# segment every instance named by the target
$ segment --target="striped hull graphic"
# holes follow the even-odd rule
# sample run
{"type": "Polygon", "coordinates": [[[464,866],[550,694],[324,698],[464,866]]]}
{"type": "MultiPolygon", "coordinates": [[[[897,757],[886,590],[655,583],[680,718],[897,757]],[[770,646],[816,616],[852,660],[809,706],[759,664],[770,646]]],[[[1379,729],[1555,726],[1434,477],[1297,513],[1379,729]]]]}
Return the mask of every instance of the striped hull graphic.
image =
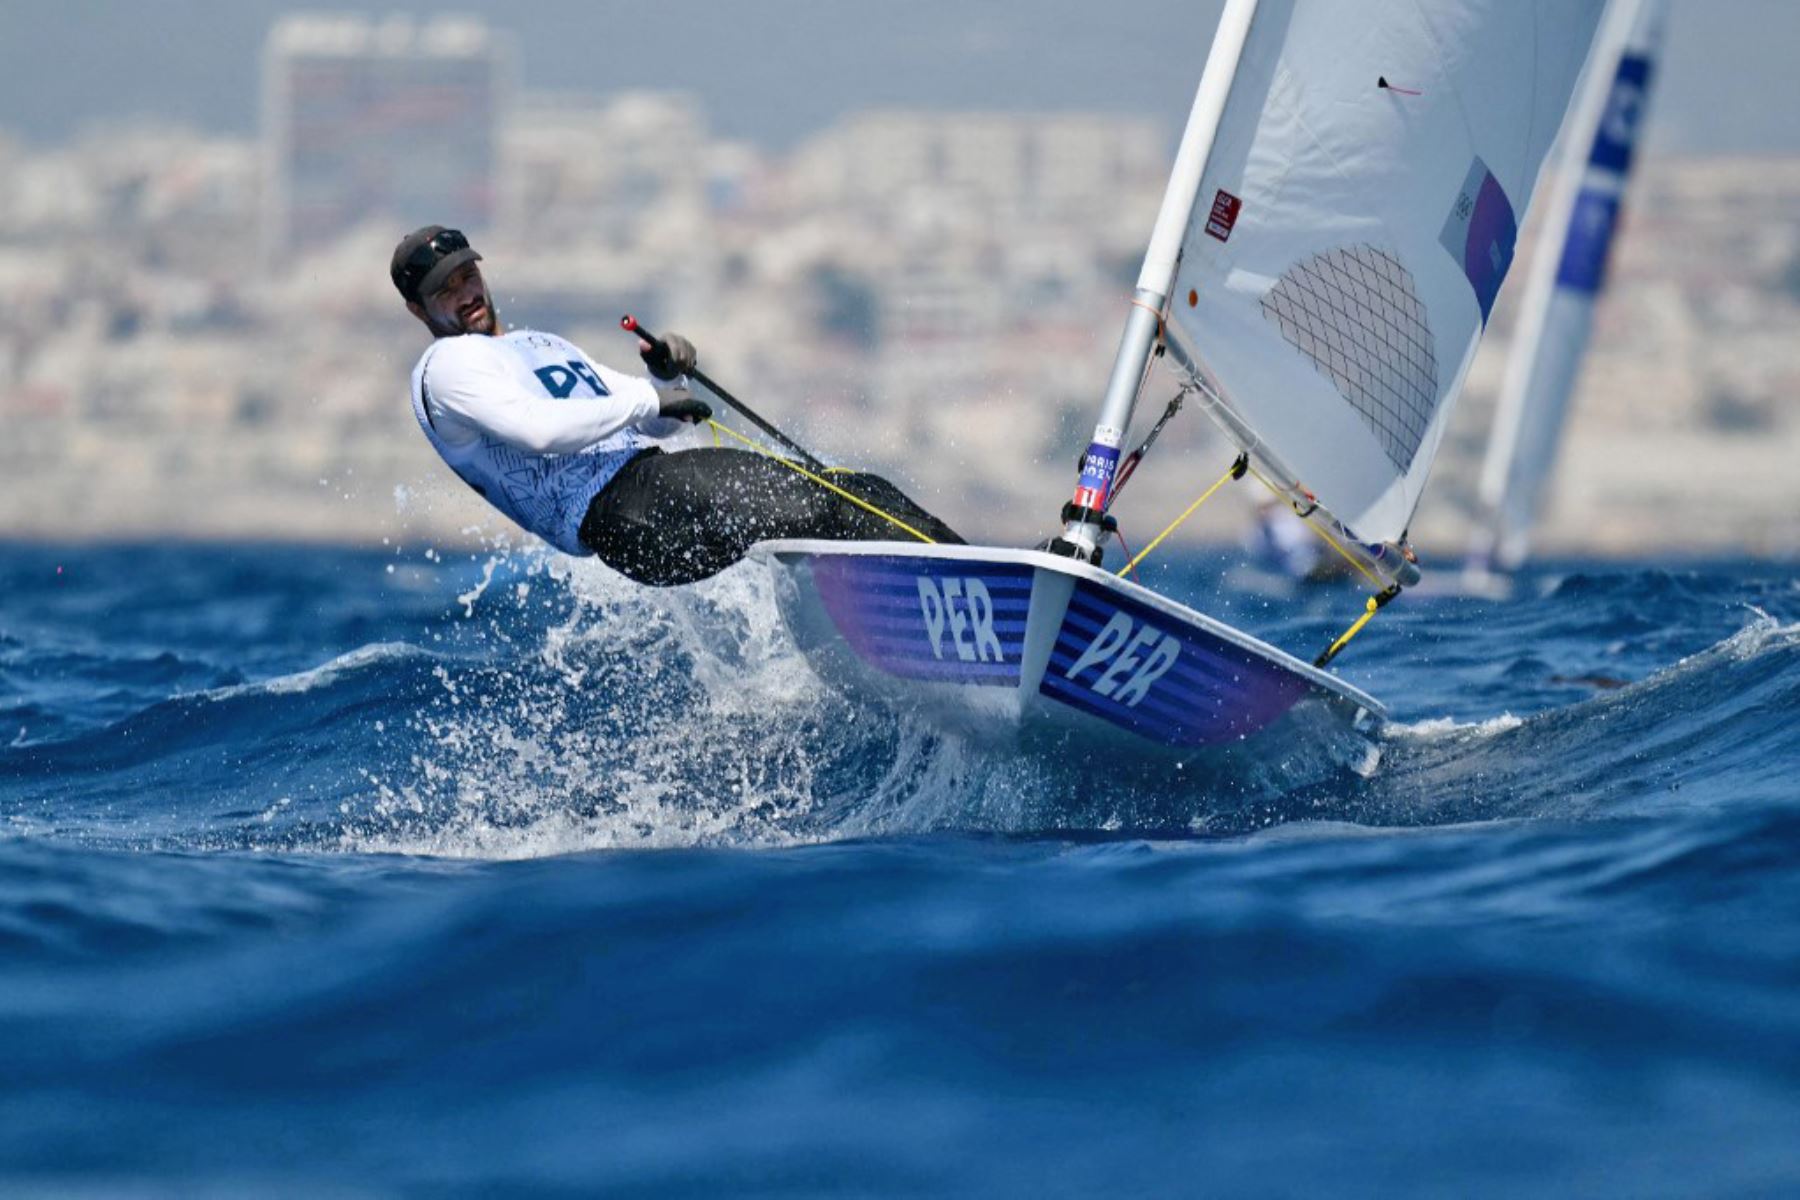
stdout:
{"type": "Polygon", "coordinates": [[[980,686],[1018,687],[1034,573],[1028,567],[990,566],[975,570],[961,563],[896,557],[848,556],[815,561],[812,574],[819,598],[838,631],[862,660],[898,678],[938,681],[980,686]]]}
{"type": "Polygon", "coordinates": [[[1285,713],[1311,689],[1302,677],[1202,629],[1182,625],[1153,609],[1083,581],[1074,591],[1039,690],[1043,695],[1149,739],[1169,746],[1201,746],[1237,741],[1260,731],[1285,713]]]}
{"type": "Polygon", "coordinates": [[[1197,748],[1236,746],[1267,733],[1302,703],[1340,725],[1381,719],[1380,705],[1354,688],[1238,631],[1090,566],[1036,552],[974,547],[797,541],[768,543],[762,553],[777,570],[777,592],[786,622],[817,673],[840,691],[879,702],[953,731],[1008,742],[1050,734],[1125,735],[1140,748],[1186,763],[1197,748]]]}

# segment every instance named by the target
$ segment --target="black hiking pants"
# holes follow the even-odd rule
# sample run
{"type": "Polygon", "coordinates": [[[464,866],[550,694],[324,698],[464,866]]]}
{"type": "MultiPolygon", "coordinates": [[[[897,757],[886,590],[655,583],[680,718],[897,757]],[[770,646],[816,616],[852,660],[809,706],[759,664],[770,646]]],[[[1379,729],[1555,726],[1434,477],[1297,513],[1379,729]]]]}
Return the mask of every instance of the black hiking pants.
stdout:
{"type": "MultiPolygon", "coordinates": [[[[607,565],[639,583],[657,586],[680,585],[708,577],[739,561],[755,542],[781,538],[911,541],[911,534],[766,456],[745,450],[710,447],[668,454],[652,447],[632,458],[592,500],[579,531],[580,540],[607,565]]],[[[960,543],[964,540],[881,477],[862,473],[833,473],[830,481],[939,542],[960,543]]]]}

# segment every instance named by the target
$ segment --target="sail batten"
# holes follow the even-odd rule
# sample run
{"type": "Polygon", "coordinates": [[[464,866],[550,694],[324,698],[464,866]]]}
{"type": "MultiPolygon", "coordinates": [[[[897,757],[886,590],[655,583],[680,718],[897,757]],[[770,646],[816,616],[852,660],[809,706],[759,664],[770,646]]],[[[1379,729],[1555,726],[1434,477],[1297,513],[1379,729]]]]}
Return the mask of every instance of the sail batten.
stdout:
{"type": "Polygon", "coordinates": [[[1168,332],[1233,420],[1222,422],[1240,445],[1248,441],[1366,541],[1402,538],[1473,352],[1509,268],[1519,225],[1591,44],[1603,0],[1437,0],[1429,6],[1340,0],[1327,4],[1261,0],[1243,44],[1192,207],[1170,298],[1168,332]]]}

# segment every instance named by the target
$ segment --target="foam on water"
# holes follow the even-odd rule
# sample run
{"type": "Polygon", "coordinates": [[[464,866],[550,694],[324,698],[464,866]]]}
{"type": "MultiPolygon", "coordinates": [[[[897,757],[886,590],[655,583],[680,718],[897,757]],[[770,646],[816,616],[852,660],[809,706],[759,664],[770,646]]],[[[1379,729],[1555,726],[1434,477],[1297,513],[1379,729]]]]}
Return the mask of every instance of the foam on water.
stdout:
{"type": "MultiPolygon", "coordinates": [[[[536,643],[506,638],[498,622],[487,628],[505,651],[477,667],[435,666],[436,691],[416,723],[425,740],[404,770],[369,776],[377,795],[344,823],[331,844],[346,849],[486,858],[531,857],[599,849],[704,845],[772,846],[954,829],[1003,833],[1173,831],[1225,836],[1294,821],[1354,821],[1391,827],[1515,819],[1554,811],[1573,816],[1618,813],[1605,774],[1614,754],[1578,748],[1598,727],[1618,736],[1643,723],[1666,729],[1669,711],[1691,704],[1697,684],[1728,702],[1733,668],[1793,649],[1796,629],[1760,612],[1736,633],[1641,680],[1566,707],[1524,717],[1508,712],[1471,721],[1447,716],[1393,722],[1376,744],[1299,746],[1282,756],[1241,758],[1210,774],[1158,778],[1150,788],[1075,764],[971,745],[896,713],[852,704],[819,684],[778,619],[769,569],[752,561],[694,588],[660,591],[637,588],[593,563],[551,558],[534,569],[574,601],[536,643]],[[1545,787],[1544,755],[1581,783],[1564,791],[1545,787]]],[[[494,593],[501,609],[538,601],[536,592],[494,593]]],[[[482,593],[495,575],[492,561],[483,567],[482,593]]]]}
{"type": "Polygon", "coordinates": [[[1295,745],[1278,757],[1239,755],[1216,769],[1135,777],[1124,760],[1049,760],[1026,752],[973,745],[901,714],[852,703],[821,685],[779,620],[770,568],[753,560],[692,588],[660,591],[636,587],[592,562],[553,559],[543,574],[575,602],[534,647],[514,643],[496,665],[468,674],[437,668],[441,691],[420,721],[430,749],[414,756],[411,781],[382,780],[373,820],[345,832],[346,848],[492,857],[530,856],[627,846],[770,845],[953,829],[1025,834],[1058,830],[1209,829],[1217,810],[1279,795],[1294,782],[1370,770],[1373,754],[1365,739],[1345,731],[1295,745]]]}
{"type": "MultiPolygon", "coordinates": [[[[731,844],[781,845],[820,836],[804,826],[818,794],[817,759],[840,748],[893,735],[892,722],[855,712],[820,691],[775,618],[766,571],[747,565],[689,590],[654,591],[636,587],[594,563],[557,559],[543,563],[544,585],[565,591],[574,602],[534,645],[508,644],[486,665],[436,668],[437,692],[417,722],[426,744],[412,755],[410,778],[371,780],[378,792],[369,820],[345,829],[340,844],[346,848],[506,859],[622,847],[731,844]]],[[[478,587],[458,598],[473,610],[495,574],[490,560],[478,587]]],[[[529,604],[533,592],[517,591],[500,604],[529,604]]],[[[488,624],[489,639],[505,638],[499,624],[488,624]]]]}
{"type": "Polygon", "coordinates": [[[258,695],[300,695],[332,684],[347,672],[371,670],[405,660],[429,657],[429,652],[405,642],[383,642],[361,646],[315,667],[259,681],[211,689],[198,694],[198,699],[218,701],[258,695]]]}
{"type": "Polygon", "coordinates": [[[1432,718],[1409,723],[1395,721],[1383,728],[1384,737],[1424,741],[1434,741],[1449,738],[1486,738],[1518,728],[1525,722],[1509,712],[1492,718],[1471,722],[1459,721],[1451,717],[1432,718]]]}
{"type": "MultiPolygon", "coordinates": [[[[1752,602],[1706,578],[1650,571],[1641,581],[1575,573],[1523,605],[1493,610],[1506,642],[1535,646],[1497,675],[1474,653],[1436,667],[1407,641],[1445,629],[1479,631],[1485,623],[1419,608],[1368,634],[1368,661],[1419,658],[1404,680],[1414,690],[1447,673],[1541,690],[1544,675],[1628,675],[1634,654],[1651,666],[1633,683],[1576,691],[1573,704],[1470,715],[1376,685],[1401,714],[1373,743],[1359,736],[1298,742],[1276,754],[1241,755],[1216,769],[1134,779],[1119,759],[1053,759],[966,743],[900,713],[851,703],[817,681],[779,619],[769,568],[753,560],[691,589],[639,589],[593,562],[511,550],[471,561],[448,619],[344,649],[317,664],[159,699],[121,720],[71,737],[9,748],[16,774],[46,781],[34,803],[13,803],[8,817],[81,832],[92,840],[514,859],[628,847],[775,846],[943,831],[1230,836],[1300,820],[1405,827],[1550,816],[1611,816],[1663,805],[1705,769],[1709,744],[1750,734],[1776,754],[1791,743],[1790,723],[1750,718],[1800,701],[1794,681],[1800,626],[1770,614],[1785,593],[1771,584],[1748,589],[1752,602]],[[1633,630],[1647,602],[1738,616],[1711,644],[1655,661],[1670,633],[1617,639],[1607,623],[1615,617],[1633,630]],[[140,810],[129,827],[105,820],[118,794],[182,776],[218,797],[211,806],[140,810]],[[1569,629],[1594,665],[1568,662],[1569,629]]],[[[1729,767],[1757,791],[1772,783],[1747,757],[1729,767]]]]}

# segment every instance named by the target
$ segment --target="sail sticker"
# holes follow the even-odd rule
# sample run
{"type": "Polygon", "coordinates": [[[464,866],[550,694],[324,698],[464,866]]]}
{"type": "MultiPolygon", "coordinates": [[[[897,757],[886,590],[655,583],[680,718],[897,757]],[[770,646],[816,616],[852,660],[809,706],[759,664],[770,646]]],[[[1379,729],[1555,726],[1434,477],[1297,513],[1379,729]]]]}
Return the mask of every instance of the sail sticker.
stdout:
{"type": "Polygon", "coordinates": [[[1090,444],[1083,459],[1081,474],[1073,498],[1074,504],[1079,508],[1099,509],[1103,507],[1117,470],[1120,454],[1118,447],[1095,441],[1090,444]]]}
{"type": "Polygon", "coordinates": [[[1512,263],[1517,237],[1516,216],[1502,186],[1479,157],[1474,158],[1441,233],[1440,242],[1461,265],[1474,290],[1485,326],[1503,280],[1512,263]]]}
{"type": "Polygon", "coordinates": [[[1240,198],[1220,188],[1216,193],[1205,229],[1206,233],[1222,242],[1227,241],[1234,227],[1242,205],[1240,198]]]}
{"type": "Polygon", "coordinates": [[[1557,272],[1556,282],[1559,287],[1591,295],[1598,293],[1602,284],[1620,208],[1619,196],[1593,188],[1585,188],[1578,196],[1571,218],[1557,272]]]}

